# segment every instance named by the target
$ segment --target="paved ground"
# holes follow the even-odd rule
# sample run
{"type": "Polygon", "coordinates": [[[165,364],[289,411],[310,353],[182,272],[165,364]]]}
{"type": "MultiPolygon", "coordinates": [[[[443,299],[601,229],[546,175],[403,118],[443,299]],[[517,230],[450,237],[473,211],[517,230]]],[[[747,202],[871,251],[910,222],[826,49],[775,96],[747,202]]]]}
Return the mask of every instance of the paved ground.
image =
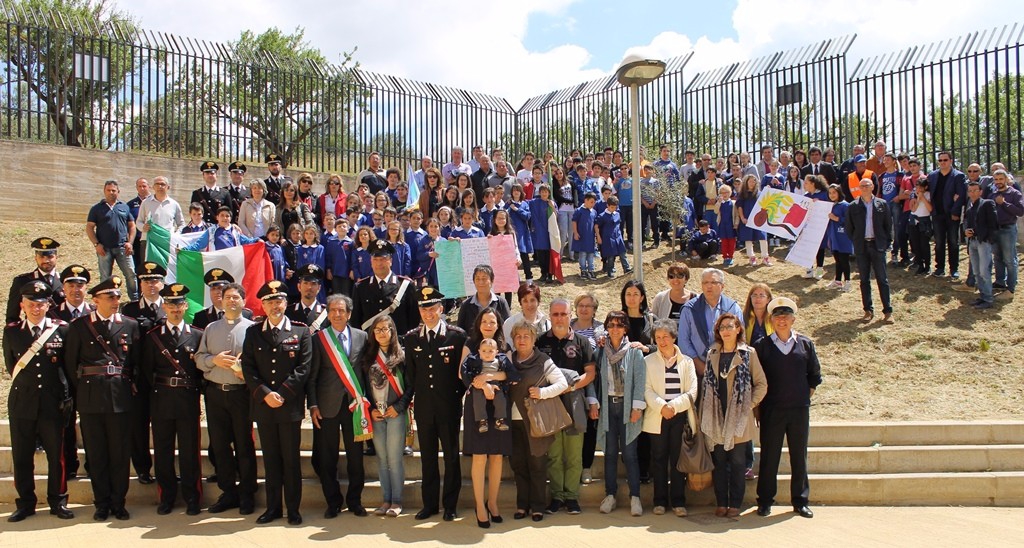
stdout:
{"type": "MultiPolygon", "coordinates": [[[[72,506],[78,516],[72,521],[57,520],[40,507],[41,513],[15,525],[0,521],[0,546],[85,547],[89,546],[124,547],[138,545],[141,539],[149,545],[200,546],[295,546],[342,540],[348,545],[376,546],[398,544],[443,545],[469,545],[485,542],[490,546],[660,546],[887,546],[1020,545],[1024,536],[1024,508],[953,508],[815,507],[816,518],[809,520],[796,516],[786,507],[776,507],[774,515],[761,519],[750,508],[737,520],[714,517],[711,508],[693,508],[690,518],[680,519],[672,515],[654,516],[648,512],[640,518],[631,518],[623,508],[605,516],[592,509],[579,516],[549,516],[540,523],[511,520],[511,511],[504,523],[485,530],[477,528],[472,512],[464,510],[453,524],[437,521],[416,522],[410,514],[399,518],[357,517],[347,514],[330,521],[309,513],[301,527],[290,527],[282,520],[266,526],[256,526],[254,516],[244,519],[234,513],[220,518],[205,513],[193,519],[180,511],[168,516],[158,516],[153,508],[131,508],[132,519],[126,522],[112,521],[97,523],[91,521],[92,507],[72,506]]],[[[5,519],[14,508],[11,504],[0,505],[0,519],[5,519]]]]}

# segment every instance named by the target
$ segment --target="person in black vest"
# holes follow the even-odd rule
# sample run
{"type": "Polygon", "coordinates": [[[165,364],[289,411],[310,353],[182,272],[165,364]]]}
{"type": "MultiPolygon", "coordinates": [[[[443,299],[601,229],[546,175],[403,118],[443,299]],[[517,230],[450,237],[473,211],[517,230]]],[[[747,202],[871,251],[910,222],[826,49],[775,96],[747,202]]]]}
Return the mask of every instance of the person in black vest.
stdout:
{"type": "Polygon", "coordinates": [[[314,332],[326,324],[326,317],[320,318],[327,308],[317,300],[324,275],[324,270],[315,264],[311,263],[297,269],[295,275],[298,279],[298,287],[301,299],[288,307],[286,315],[294,322],[298,322],[310,327],[314,332]]]}
{"type": "MultiPolygon", "coordinates": [[[[140,297],[138,301],[129,302],[122,307],[121,313],[136,320],[139,324],[139,332],[144,335],[161,323],[165,317],[161,292],[164,288],[164,280],[166,270],[155,262],[143,262],[136,276],[140,290],[140,297]]],[[[136,375],[135,380],[137,391],[135,396],[136,408],[132,414],[132,462],[140,484],[151,484],[154,480],[150,472],[153,463],[150,451],[150,394],[151,388],[147,375],[136,375]]]]}
{"type": "Polygon", "coordinates": [[[3,348],[6,370],[13,378],[8,399],[8,412],[15,486],[18,494],[16,502],[17,509],[8,518],[8,522],[19,522],[34,514],[36,503],[34,472],[34,456],[37,439],[41,441],[47,460],[47,502],[50,507],[50,513],[62,519],[70,519],[75,516],[67,507],[67,484],[63,466],[62,443],[65,415],[71,408],[69,387],[64,372],[64,344],[68,329],[66,322],[47,318],[52,290],[43,280],[33,280],[23,285],[19,292],[19,305],[26,319],[9,323],[3,331],[3,348]]]}
{"type": "Polygon", "coordinates": [[[373,240],[370,245],[372,275],[358,281],[353,289],[354,307],[352,313],[351,324],[364,330],[378,314],[385,313],[393,318],[399,333],[405,333],[414,328],[419,322],[416,310],[415,285],[411,279],[393,274],[391,268],[394,246],[386,240],[373,240]]]}
{"type": "Polygon", "coordinates": [[[312,357],[311,338],[307,327],[292,322],[284,315],[287,308],[287,288],[283,282],[273,279],[261,288],[258,294],[267,315],[265,320],[247,328],[240,365],[252,399],[252,415],[257,424],[263,450],[266,480],[267,509],[257,520],[258,525],[268,523],[282,517],[281,498],[283,486],[289,524],[298,525],[303,522],[299,510],[302,486],[300,454],[301,423],[305,415],[305,387],[312,357]]]}
{"type": "Polygon", "coordinates": [[[405,334],[404,347],[406,356],[407,388],[400,401],[402,407],[407,408],[415,395],[416,417],[422,467],[422,496],[424,507],[414,516],[418,520],[427,519],[438,513],[440,501],[444,508],[443,520],[450,521],[455,519],[462,479],[459,449],[459,437],[462,403],[465,387],[459,378],[460,360],[467,337],[465,332],[456,326],[447,324],[442,318],[442,301],[445,297],[436,288],[425,286],[416,291],[422,325],[405,334]],[[438,441],[444,454],[445,478],[443,496],[438,465],[438,441]]]}
{"type": "MultiPolygon", "coordinates": [[[[56,314],[57,318],[69,324],[80,317],[85,316],[94,311],[93,305],[84,300],[86,293],[85,288],[91,278],[90,272],[84,266],[75,264],[67,267],[60,274],[65,300],[60,305],[56,314]]],[[[76,426],[77,418],[77,399],[72,391],[73,404],[64,433],[63,447],[65,478],[70,479],[76,478],[80,464],[78,453],[78,438],[76,426]]],[[[85,469],[89,470],[87,461],[85,469]]]]}
{"type": "Polygon", "coordinates": [[[199,515],[201,497],[199,421],[200,417],[199,396],[201,373],[197,368],[194,358],[202,336],[202,330],[184,323],[184,315],[188,308],[186,297],[190,290],[182,284],[171,284],[161,290],[162,307],[166,317],[163,323],[152,328],[142,340],[142,358],[139,363],[141,372],[153,389],[150,396],[156,476],[160,497],[157,513],[163,516],[171,512],[177,497],[178,481],[175,475],[174,459],[176,439],[182,492],[188,515],[199,515]]]}
{"type": "Polygon", "coordinates": [[[7,304],[6,315],[6,323],[14,322],[19,320],[21,312],[20,304],[21,300],[20,290],[28,282],[34,280],[41,280],[47,283],[51,289],[51,305],[48,312],[51,318],[56,318],[57,309],[64,299],[61,283],[56,269],[57,265],[59,242],[47,237],[41,237],[31,243],[37,268],[33,271],[21,274],[15,277],[10,288],[7,304]]]}
{"type": "Polygon", "coordinates": [[[204,211],[204,220],[211,224],[217,224],[216,214],[220,207],[225,206],[237,213],[238,208],[228,189],[220,187],[217,183],[217,173],[219,169],[219,165],[211,161],[201,163],[200,169],[203,174],[204,185],[192,192],[190,202],[202,204],[204,211]]]}
{"type": "Polygon", "coordinates": [[[96,509],[93,516],[96,521],[104,521],[112,514],[121,521],[131,518],[125,506],[129,480],[129,464],[131,451],[130,414],[134,409],[133,396],[137,344],[140,338],[138,322],[118,312],[122,279],[114,275],[89,290],[97,310],[74,322],[69,328],[65,348],[66,369],[77,394],[83,440],[90,466],[89,471],[96,509]]]}
{"type": "Polygon", "coordinates": [[[308,388],[308,403],[314,427],[315,450],[312,457],[318,462],[321,484],[327,504],[325,518],[336,518],[345,502],[356,516],[366,516],[367,512],[361,500],[365,479],[362,449],[359,444],[373,434],[367,431],[370,411],[366,399],[367,379],[365,370],[357,366],[367,339],[367,332],[348,326],[352,303],[348,296],[335,294],[328,297],[327,305],[329,324],[313,337],[313,356],[308,388]],[[348,482],[347,493],[343,499],[337,477],[337,469],[339,454],[339,441],[343,441],[346,454],[348,482]]]}
{"type": "Polygon", "coordinates": [[[285,178],[282,173],[282,156],[272,153],[265,155],[265,162],[270,175],[263,181],[266,186],[266,192],[265,199],[271,203],[276,204],[280,201],[281,191],[285,178]]]}
{"type": "Polygon", "coordinates": [[[810,401],[816,388],[822,381],[819,362],[813,341],[792,329],[798,308],[794,301],[785,297],[776,297],[767,305],[774,333],[758,341],[754,346],[768,385],[767,393],[755,410],[755,418],[759,418],[761,455],[757,488],[757,515],[769,516],[777,489],[777,478],[783,440],[785,436],[792,471],[790,485],[792,506],[799,515],[806,518],[814,517],[808,506],[809,488],[807,469],[807,451],[809,431],[809,411],[810,401]]]}
{"type": "Polygon", "coordinates": [[[232,217],[232,223],[238,223],[238,215],[240,206],[247,198],[251,197],[250,191],[243,183],[244,178],[247,168],[245,164],[239,161],[234,161],[227,166],[230,180],[227,190],[231,197],[233,202],[232,217]]]}
{"type": "MultiPolygon", "coordinates": [[[[209,287],[211,306],[199,311],[194,314],[191,325],[204,330],[212,322],[220,319],[224,316],[223,291],[226,286],[235,281],[231,274],[222,269],[215,268],[206,272],[204,276],[204,284],[209,287]]],[[[247,319],[253,319],[252,311],[243,308],[242,316],[247,319]]]]}

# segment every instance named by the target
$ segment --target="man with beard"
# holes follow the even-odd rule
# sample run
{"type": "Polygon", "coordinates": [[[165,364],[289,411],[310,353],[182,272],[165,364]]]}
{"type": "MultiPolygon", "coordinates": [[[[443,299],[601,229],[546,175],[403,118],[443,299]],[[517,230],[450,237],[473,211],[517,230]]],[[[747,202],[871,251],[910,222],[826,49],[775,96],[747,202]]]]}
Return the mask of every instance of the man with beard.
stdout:
{"type": "Polygon", "coordinates": [[[61,282],[56,272],[58,253],[60,243],[48,237],[40,237],[31,243],[37,268],[30,272],[18,275],[13,279],[8,296],[6,315],[6,323],[14,322],[19,320],[21,313],[20,302],[21,304],[20,291],[29,281],[40,280],[47,284],[51,290],[50,296],[51,306],[47,308],[52,317],[56,317],[57,307],[65,300],[61,282]]]}

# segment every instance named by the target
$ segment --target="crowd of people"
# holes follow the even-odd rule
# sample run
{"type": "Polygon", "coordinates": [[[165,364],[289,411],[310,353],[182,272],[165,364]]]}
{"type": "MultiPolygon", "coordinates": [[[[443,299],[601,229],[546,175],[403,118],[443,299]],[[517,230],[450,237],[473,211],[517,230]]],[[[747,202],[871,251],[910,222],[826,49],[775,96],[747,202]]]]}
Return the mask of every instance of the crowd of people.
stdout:
{"type": "Polygon", "coordinates": [[[687,288],[691,271],[685,261],[670,265],[664,289],[649,299],[645,284],[629,279],[609,312],[598,314],[598,297],[584,289],[572,302],[558,296],[544,304],[542,284],[559,283],[549,252],[579,261],[581,279],[595,279],[598,251],[606,276],[615,276],[614,260],[630,273],[625,251],[635,238],[684,242],[687,257],[733,265],[736,247],[744,248],[751,265],[771,266],[768,235],[745,227],[758,191],[768,185],[836,203],[811,278],[821,278],[825,248],[837,259],[835,287],[849,289],[850,256],[857,258],[866,321],[873,316],[869,280],[876,277],[887,321],[892,313],[885,268],[897,264],[929,271],[930,234],[936,239],[936,277],[947,267],[956,280],[961,224],[971,255],[968,281],[981,292],[976,307],[991,306],[994,287],[1015,291],[1017,223],[1024,212],[1019,191],[1004,168],[986,182],[972,164],[965,177],[942,152],[937,170],[925,176],[917,160],[887,153],[879,142],[871,159],[884,167],[875,173],[859,148],[841,167],[818,148],[792,154],[765,147],[756,165],[746,153],[718,161],[686,151],[679,167],[663,145],[655,162],[640,161],[639,193],[633,197],[632,165],[610,147],[592,155],[573,150],[563,164],[528,153],[517,166],[476,146],[468,163],[457,147],[440,170],[426,156],[410,182],[372,153],[353,193],[344,193],[341,176],[329,176],[323,195],[312,192],[313,176],[284,177],[279,156],[267,155],[268,178],[245,184],[245,164],[229,164],[230,184],[220,187],[216,162],[201,163],[204,184],[192,193],[187,220],[165,177],[136,181],[137,199],[122,203],[117,181],[104,182],[104,199],[89,211],[85,234],[96,247],[98,280],[80,263],[57,269],[59,243],[46,236],[33,241],[36,269],[15,278],[8,302],[4,344],[6,368],[14,376],[9,401],[18,503],[10,522],[35,514],[32,454],[39,443],[48,457],[47,501],[52,514],[69,520],[66,482],[79,471],[74,423],[79,418],[97,520],[130,518],[125,506],[131,465],[140,483],[159,483],[158,514],[172,513],[180,490],[188,515],[201,513],[200,408],[205,408],[210,443],[207,449],[221,494],[206,511],[254,513],[257,479],[253,421],[262,443],[267,504],[257,523],[301,523],[300,423],[308,416],[314,425],[313,467],[321,481],[327,519],[347,508],[354,515],[403,515],[404,456],[412,453],[412,423],[419,442],[422,477],[420,519],[456,519],[462,478],[459,450],[471,456],[475,519],[480,528],[503,522],[499,501],[502,460],[509,457],[516,481],[514,520],[581,511],[579,487],[594,480],[595,453],[602,451],[605,496],[597,509],[607,514],[617,508],[619,459],[624,463],[630,514],[643,515],[640,483],[654,482],[652,513],[686,516],[686,476],[677,465],[687,424],[705,439],[712,459],[717,516],[738,517],[748,480],[757,479],[757,515],[771,513],[783,440],[787,440],[792,469],[790,502],[800,516],[811,517],[806,461],[810,401],[822,378],[814,343],[793,329],[799,306],[756,283],[743,301],[728,297],[724,271],[705,263],[697,293],[687,288]],[[165,282],[165,268],[146,258],[146,236],[157,224],[169,232],[198,233],[188,249],[215,250],[262,241],[274,265],[274,277],[257,292],[265,315],[256,319],[245,307],[246,289],[221,268],[206,271],[205,288],[165,282]],[[525,278],[515,294],[496,295],[491,265],[474,266],[472,295],[451,299],[438,290],[436,241],[512,234],[525,278]],[[557,398],[572,418],[566,429],[539,435],[530,421],[538,402],[557,398]],[[382,499],[373,511],[363,505],[364,453],[377,456],[382,499]],[[662,219],[655,189],[661,185],[688,190],[680,219],[662,219]],[[186,294],[209,289],[211,305],[186,322],[186,294]],[[645,235],[632,232],[632,199],[640,200],[645,235]],[[337,476],[341,446],[346,453],[345,493],[337,476]],[[755,473],[752,442],[759,434],[761,457],[755,473]],[[556,215],[558,238],[553,238],[549,216],[556,215]],[[121,306],[122,285],[130,302],[121,306]],[[112,275],[115,260],[124,276],[112,275]]]}

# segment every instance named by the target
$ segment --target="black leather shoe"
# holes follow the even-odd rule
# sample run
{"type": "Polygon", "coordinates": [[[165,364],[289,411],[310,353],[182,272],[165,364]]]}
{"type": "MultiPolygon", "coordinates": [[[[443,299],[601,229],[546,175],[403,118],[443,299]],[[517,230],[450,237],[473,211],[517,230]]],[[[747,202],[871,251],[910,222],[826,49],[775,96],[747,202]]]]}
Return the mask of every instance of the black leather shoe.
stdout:
{"type": "Polygon", "coordinates": [[[118,520],[124,521],[130,519],[130,514],[124,507],[112,510],[112,515],[118,520]]]}
{"type": "Polygon", "coordinates": [[[71,510],[64,506],[58,506],[50,509],[50,514],[56,516],[60,519],[74,519],[74,514],[71,510]]]}
{"type": "Polygon", "coordinates": [[[190,516],[195,516],[200,514],[201,510],[200,506],[198,502],[191,502],[187,504],[186,514],[190,516]]]}
{"type": "Polygon", "coordinates": [[[218,479],[218,478],[216,474],[212,474],[206,478],[206,482],[209,483],[217,483],[218,479]]]}
{"type": "Polygon", "coordinates": [[[452,510],[445,510],[443,516],[443,520],[446,521],[453,521],[457,516],[456,511],[452,510]]]}
{"type": "Polygon", "coordinates": [[[425,520],[437,514],[438,512],[437,510],[433,510],[424,508],[414,515],[416,520],[425,520]]]}
{"type": "Polygon", "coordinates": [[[223,496],[222,495],[214,504],[209,507],[208,511],[215,514],[223,512],[230,509],[239,507],[239,500],[223,496]]]}
{"type": "Polygon", "coordinates": [[[267,510],[256,519],[256,524],[265,524],[270,523],[282,517],[282,513],[279,511],[275,511],[267,510]]]}
{"type": "Polygon", "coordinates": [[[289,525],[301,525],[303,521],[300,514],[296,513],[296,514],[289,515],[287,521],[289,525]]]}
{"type": "Polygon", "coordinates": [[[94,521],[104,521],[108,519],[110,513],[109,509],[103,508],[95,510],[93,517],[94,521]]]}
{"type": "Polygon", "coordinates": [[[363,452],[364,457],[365,456],[375,456],[376,454],[375,448],[373,444],[371,443],[367,443],[363,452]]]}
{"type": "Polygon", "coordinates": [[[336,518],[339,514],[340,508],[333,506],[328,506],[324,513],[324,518],[329,519],[336,518]]]}
{"type": "Polygon", "coordinates": [[[349,506],[349,510],[356,516],[361,517],[367,517],[368,513],[364,506],[359,505],[357,506],[349,506]]]}
{"type": "Polygon", "coordinates": [[[254,502],[250,500],[243,500],[238,506],[240,515],[251,515],[255,510],[254,506],[254,502]]]}
{"type": "Polygon", "coordinates": [[[70,471],[70,470],[66,472],[65,476],[65,480],[68,481],[78,478],[76,477],[78,476],[77,471],[70,471]]]}
{"type": "Polygon", "coordinates": [[[22,521],[28,517],[35,514],[35,510],[26,508],[19,508],[13,513],[8,517],[7,521],[14,523],[22,521]]]}
{"type": "Polygon", "coordinates": [[[813,518],[814,515],[810,508],[806,506],[803,506],[794,508],[795,512],[802,517],[807,518],[813,518]]]}
{"type": "Polygon", "coordinates": [[[144,472],[139,474],[137,479],[140,484],[146,485],[154,483],[154,480],[152,476],[149,472],[144,472]]]}
{"type": "Polygon", "coordinates": [[[756,512],[758,516],[766,517],[770,515],[771,513],[771,507],[769,506],[759,506],[756,512]]]}
{"type": "Polygon", "coordinates": [[[166,515],[171,513],[173,509],[173,503],[169,502],[163,502],[158,505],[157,512],[160,515],[166,515]]]}

